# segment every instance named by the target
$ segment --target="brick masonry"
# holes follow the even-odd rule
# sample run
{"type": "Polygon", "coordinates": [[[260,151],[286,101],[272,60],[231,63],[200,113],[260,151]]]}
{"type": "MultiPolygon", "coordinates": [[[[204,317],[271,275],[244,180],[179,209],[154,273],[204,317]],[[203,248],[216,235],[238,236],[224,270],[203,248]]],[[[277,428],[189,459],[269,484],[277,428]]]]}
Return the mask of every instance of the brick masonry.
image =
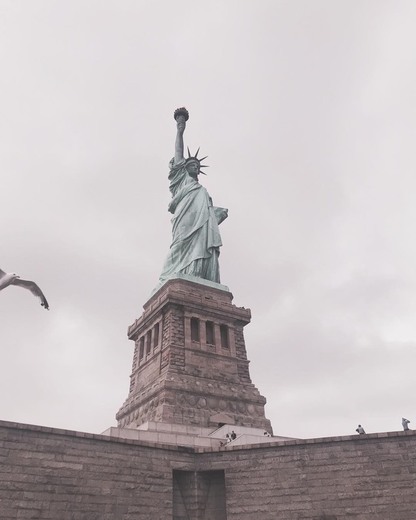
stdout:
{"type": "Polygon", "coordinates": [[[172,517],[172,467],[192,465],[193,457],[179,448],[164,449],[163,446],[139,445],[129,442],[114,442],[109,437],[55,429],[0,422],[0,520],[30,519],[49,520],[128,520],[168,519],[172,517]]]}
{"type": "Polygon", "coordinates": [[[118,426],[125,428],[134,428],[148,421],[152,421],[209,427],[218,425],[214,418],[227,416],[228,423],[272,431],[270,422],[265,416],[264,408],[266,400],[251,381],[243,331],[244,326],[250,322],[251,315],[250,310],[232,304],[233,295],[226,290],[183,279],[168,280],[146,303],[142,316],[129,327],[128,336],[135,344],[129,395],[117,414],[118,426]]]}
{"type": "MultiPolygon", "coordinates": [[[[226,518],[232,520],[402,520],[416,518],[416,432],[397,432],[318,439],[277,442],[216,450],[194,449],[118,439],[98,435],[0,421],[0,520],[25,519],[51,520],[180,520],[187,517],[184,512],[174,518],[173,511],[187,510],[182,503],[175,506],[173,471],[195,473],[194,481],[206,482],[210,471],[214,474],[213,483],[218,481],[217,475],[224,473],[226,518]]],[[[194,513],[188,511],[188,520],[215,520],[209,511],[216,511],[210,494],[210,508],[199,507],[198,487],[187,489],[187,496],[180,499],[192,504],[194,513]]]]}

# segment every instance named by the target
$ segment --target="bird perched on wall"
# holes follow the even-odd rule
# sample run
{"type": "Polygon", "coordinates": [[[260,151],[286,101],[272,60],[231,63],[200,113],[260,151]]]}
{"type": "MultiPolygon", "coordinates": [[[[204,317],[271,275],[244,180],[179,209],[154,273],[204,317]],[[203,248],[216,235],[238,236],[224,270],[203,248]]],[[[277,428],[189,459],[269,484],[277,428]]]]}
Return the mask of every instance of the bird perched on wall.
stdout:
{"type": "Polygon", "coordinates": [[[405,431],[409,430],[408,424],[411,422],[407,419],[405,418],[402,418],[402,422],[403,430],[405,431]]]}
{"type": "Polygon", "coordinates": [[[361,436],[361,434],[365,434],[365,431],[363,427],[359,424],[356,430],[356,432],[360,434],[361,436]]]}
{"type": "Polygon", "coordinates": [[[32,281],[26,280],[21,279],[16,273],[6,273],[0,269],[0,291],[11,285],[13,285],[24,288],[30,291],[33,295],[41,299],[41,304],[45,309],[49,310],[49,305],[43,293],[36,283],[32,281]]]}

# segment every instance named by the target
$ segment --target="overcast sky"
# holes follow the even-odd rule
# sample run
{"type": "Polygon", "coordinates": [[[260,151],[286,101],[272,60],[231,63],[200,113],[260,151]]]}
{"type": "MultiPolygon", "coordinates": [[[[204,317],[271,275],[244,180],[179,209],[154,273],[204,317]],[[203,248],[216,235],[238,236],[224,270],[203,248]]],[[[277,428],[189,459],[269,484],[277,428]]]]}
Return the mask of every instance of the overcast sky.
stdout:
{"type": "Polygon", "coordinates": [[[0,419],[99,433],[116,423],[114,415],[127,397],[134,344],[126,338],[127,327],[138,317],[158,279],[170,242],[168,163],[174,152],[174,109],[184,105],[191,111],[184,143],[208,156],[208,175],[200,179],[217,205],[229,208],[229,218],[221,225],[223,244],[220,260],[222,283],[230,287],[236,305],[252,308],[252,323],[244,329],[252,379],[268,402],[265,410],[277,435],[312,437],[353,434],[359,422],[370,432],[400,430],[403,416],[416,428],[416,245],[415,241],[416,39],[416,3],[412,0],[233,0],[203,1],[75,0],[0,0],[0,194],[0,268],[39,282],[52,308],[47,313],[29,293],[13,286],[0,293],[0,419]]]}

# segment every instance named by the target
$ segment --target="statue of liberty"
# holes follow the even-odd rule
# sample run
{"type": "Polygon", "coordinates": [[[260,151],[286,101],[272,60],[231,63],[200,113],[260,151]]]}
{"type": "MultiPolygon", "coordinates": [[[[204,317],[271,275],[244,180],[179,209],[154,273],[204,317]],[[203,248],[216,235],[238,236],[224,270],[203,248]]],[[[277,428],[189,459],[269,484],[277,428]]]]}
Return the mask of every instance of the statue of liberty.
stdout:
{"type": "Polygon", "coordinates": [[[189,114],[185,108],[179,108],[173,113],[177,124],[177,132],[175,146],[175,155],[169,164],[170,172],[168,178],[170,182],[169,188],[172,196],[168,209],[173,215],[172,220],[172,242],[160,278],[160,284],[179,274],[184,274],[220,283],[219,258],[219,249],[222,244],[218,225],[228,216],[228,209],[213,207],[212,200],[207,191],[198,181],[198,177],[204,167],[201,163],[206,157],[198,159],[199,147],[195,156],[191,156],[188,147],[188,158],[184,159],[184,147],[183,136],[189,114]]]}

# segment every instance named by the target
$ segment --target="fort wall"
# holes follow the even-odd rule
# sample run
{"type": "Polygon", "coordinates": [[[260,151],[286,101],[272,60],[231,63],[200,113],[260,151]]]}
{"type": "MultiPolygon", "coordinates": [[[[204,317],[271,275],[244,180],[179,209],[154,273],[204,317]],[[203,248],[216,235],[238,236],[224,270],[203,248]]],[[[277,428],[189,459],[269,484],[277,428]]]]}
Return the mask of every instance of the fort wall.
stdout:
{"type": "Polygon", "coordinates": [[[0,516],[2,520],[29,519],[52,520],[194,520],[301,520],[401,520],[414,517],[416,509],[416,433],[412,431],[384,433],[319,439],[282,441],[246,446],[228,446],[217,450],[164,445],[112,438],[105,436],[1,421],[0,426],[0,516]]]}

